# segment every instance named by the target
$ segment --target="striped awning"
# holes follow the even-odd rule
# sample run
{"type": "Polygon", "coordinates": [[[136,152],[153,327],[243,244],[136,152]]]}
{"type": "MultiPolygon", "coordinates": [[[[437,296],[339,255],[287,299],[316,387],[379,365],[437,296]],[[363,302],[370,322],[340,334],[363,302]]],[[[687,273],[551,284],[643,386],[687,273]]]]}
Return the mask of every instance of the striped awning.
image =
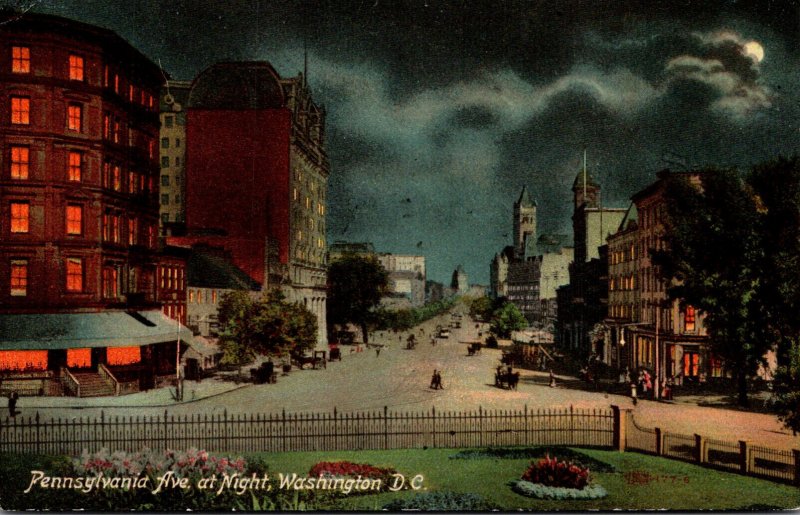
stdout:
{"type": "Polygon", "coordinates": [[[109,311],[86,313],[10,314],[0,314],[0,350],[48,350],[78,348],[139,346],[179,340],[188,344],[192,339],[192,332],[181,324],[167,317],[159,309],[146,311],[109,311]]]}

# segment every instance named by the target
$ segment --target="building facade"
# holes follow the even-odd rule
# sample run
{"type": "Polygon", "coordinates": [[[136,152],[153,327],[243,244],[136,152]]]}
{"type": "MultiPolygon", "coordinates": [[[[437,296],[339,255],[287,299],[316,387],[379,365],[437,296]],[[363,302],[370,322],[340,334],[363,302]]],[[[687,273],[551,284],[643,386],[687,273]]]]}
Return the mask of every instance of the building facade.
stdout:
{"type": "MultiPolygon", "coordinates": [[[[669,301],[667,293],[668,286],[651,259],[652,251],[664,249],[664,234],[667,229],[664,191],[667,180],[676,173],[665,170],[659,173],[656,181],[632,197],[637,220],[624,226],[609,241],[609,247],[613,241],[616,255],[608,273],[614,278],[613,290],[609,280],[609,300],[610,330],[617,332],[609,337],[612,342],[615,335],[621,349],[622,363],[633,368],[646,367],[663,379],[673,377],[679,382],[697,382],[710,377],[721,377],[725,375],[721,362],[708,351],[708,335],[703,323],[704,316],[692,307],[677,300],[669,301]]],[[[693,184],[699,185],[700,176],[696,173],[683,172],[693,184]]]]}
{"type": "Polygon", "coordinates": [[[327,270],[325,237],[329,165],[324,146],[325,110],[314,103],[303,75],[283,80],[268,62],[219,62],[201,72],[192,83],[188,100],[185,166],[185,209],[186,235],[169,239],[173,244],[192,246],[198,244],[221,247],[230,252],[232,263],[264,288],[281,288],[289,301],[299,302],[316,315],[318,326],[318,347],[327,349],[325,309],[327,270]]]}
{"type": "MultiPolygon", "coordinates": [[[[425,289],[426,279],[425,256],[388,254],[378,254],[378,261],[388,273],[389,291],[392,298],[407,300],[408,307],[419,307],[425,304],[425,289]]],[[[392,304],[400,304],[393,302],[392,304]]]]}
{"type": "Polygon", "coordinates": [[[0,318],[0,372],[28,372],[41,380],[40,393],[78,393],[77,373],[87,379],[102,372],[116,381],[108,371],[113,368],[122,377],[137,376],[136,388],[149,388],[174,365],[175,337],[188,332],[178,324],[171,324],[159,311],[157,278],[163,258],[158,248],[158,94],[163,78],[160,68],[111,31],[54,16],[4,11],[0,36],[0,103],[3,107],[0,162],[0,318]],[[37,338],[44,328],[61,335],[57,338],[37,338]]]}
{"type": "Polygon", "coordinates": [[[168,80],[160,92],[160,110],[159,159],[160,171],[159,188],[160,222],[162,234],[171,233],[176,224],[183,224],[185,220],[185,188],[186,110],[191,83],[187,81],[168,80]]]}

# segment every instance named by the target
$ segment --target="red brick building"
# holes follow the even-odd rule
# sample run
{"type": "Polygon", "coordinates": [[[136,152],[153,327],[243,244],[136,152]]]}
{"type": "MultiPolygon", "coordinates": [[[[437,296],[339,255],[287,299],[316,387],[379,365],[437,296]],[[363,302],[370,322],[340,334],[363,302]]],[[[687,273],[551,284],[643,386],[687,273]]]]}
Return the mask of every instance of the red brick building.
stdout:
{"type": "Polygon", "coordinates": [[[223,248],[230,254],[232,262],[263,288],[281,288],[289,300],[303,304],[318,318],[318,348],[326,350],[326,202],[329,165],[324,146],[325,111],[314,103],[304,76],[282,79],[268,62],[220,62],[201,72],[191,84],[186,118],[185,199],[186,236],[168,238],[172,244],[190,246],[199,244],[223,248]]]}
{"type": "MultiPolygon", "coordinates": [[[[0,17],[0,183],[0,371],[5,376],[1,388],[28,387],[9,383],[8,374],[23,373],[41,378],[39,391],[57,393],[62,385],[74,394],[79,378],[69,371],[111,374],[101,368],[114,365],[146,367],[151,375],[141,386],[155,384],[155,377],[166,371],[170,344],[174,354],[176,327],[157,312],[156,283],[160,257],[158,251],[158,92],[164,78],[160,68],[111,31],[58,17],[28,13],[20,15],[4,10],[0,17]],[[34,330],[37,325],[54,331],[49,339],[34,330]],[[124,320],[117,333],[109,317],[124,320]],[[127,335],[123,330],[132,319],[135,323],[127,335]]],[[[118,393],[119,380],[109,381],[118,393]]]]}

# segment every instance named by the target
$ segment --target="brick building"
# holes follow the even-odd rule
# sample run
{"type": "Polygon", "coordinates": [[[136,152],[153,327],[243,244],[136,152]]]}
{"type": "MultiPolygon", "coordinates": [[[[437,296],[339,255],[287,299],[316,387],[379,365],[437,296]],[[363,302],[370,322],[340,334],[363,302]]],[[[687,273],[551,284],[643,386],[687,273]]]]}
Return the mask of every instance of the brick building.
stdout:
{"type": "Polygon", "coordinates": [[[158,248],[158,116],[157,95],[164,76],[157,66],[113,32],[60,17],[4,11],[0,15],[0,145],[0,367],[4,388],[15,388],[27,393],[77,393],[84,382],[82,394],[109,393],[101,384],[91,388],[101,373],[113,391],[153,386],[174,367],[175,342],[188,332],[163,316],[159,310],[156,283],[161,257],[158,248]]]}

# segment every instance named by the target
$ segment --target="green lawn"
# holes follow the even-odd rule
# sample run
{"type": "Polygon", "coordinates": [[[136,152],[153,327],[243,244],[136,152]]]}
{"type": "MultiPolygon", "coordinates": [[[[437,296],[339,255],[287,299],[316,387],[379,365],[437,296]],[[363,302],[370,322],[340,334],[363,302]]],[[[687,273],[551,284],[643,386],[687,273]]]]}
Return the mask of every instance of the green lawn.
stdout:
{"type": "MultiPolygon", "coordinates": [[[[547,501],[528,498],[515,493],[508,487],[508,482],[520,477],[530,460],[524,459],[493,459],[457,460],[448,458],[459,451],[450,449],[423,450],[362,451],[354,452],[322,452],[262,454],[273,472],[306,472],[318,461],[347,460],[379,466],[390,466],[409,477],[421,472],[425,477],[424,487],[430,490],[442,490],[477,493],[506,510],[524,509],[541,511],[558,510],[660,509],[685,510],[701,509],[736,510],[753,506],[791,508],[800,507],[800,488],[704,468],[681,462],[634,453],[580,449],[583,453],[613,466],[618,472],[593,474],[594,480],[606,488],[609,494],[606,498],[592,501],[547,501]],[[658,480],[638,485],[631,472],[645,471],[658,480]]],[[[397,493],[351,496],[336,507],[343,509],[369,510],[378,509],[399,495],[415,495],[409,490],[397,493]]]]}
{"type": "MultiPolygon", "coordinates": [[[[614,451],[575,449],[581,453],[612,466],[616,472],[593,472],[593,479],[607,490],[609,495],[604,499],[588,501],[546,501],[529,498],[514,493],[508,486],[509,481],[519,478],[530,459],[450,459],[459,451],[451,449],[428,449],[424,450],[359,451],[258,454],[258,458],[266,462],[273,478],[280,472],[305,475],[314,464],[320,461],[347,460],[382,467],[392,467],[409,477],[419,474],[424,476],[423,491],[446,491],[477,494],[504,510],[569,510],[653,509],[692,510],[703,509],[734,510],[800,507],[800,488],[699,467],[686,463],[633,453],[619,453],[614,451]]],[[[54,462],[52,457],[0,455],[0,507],[7,509],[21,509],[42,507],[36,500],[21,493],[30,479],[30,469],[40,467],[47,471],[54,462]]],[[[395,498],[415,496],[414,490],[378,494],[342,496],[336,499],[326,495],[325,505],[316,505],[315,509],[360,510],[377,510],[395,498]]],[[[61,493],[61,502],[74,502],[71,493],[61,493]]],[[[134,509],[134,506],[112,506],[117,510],[134,509]]]]}

